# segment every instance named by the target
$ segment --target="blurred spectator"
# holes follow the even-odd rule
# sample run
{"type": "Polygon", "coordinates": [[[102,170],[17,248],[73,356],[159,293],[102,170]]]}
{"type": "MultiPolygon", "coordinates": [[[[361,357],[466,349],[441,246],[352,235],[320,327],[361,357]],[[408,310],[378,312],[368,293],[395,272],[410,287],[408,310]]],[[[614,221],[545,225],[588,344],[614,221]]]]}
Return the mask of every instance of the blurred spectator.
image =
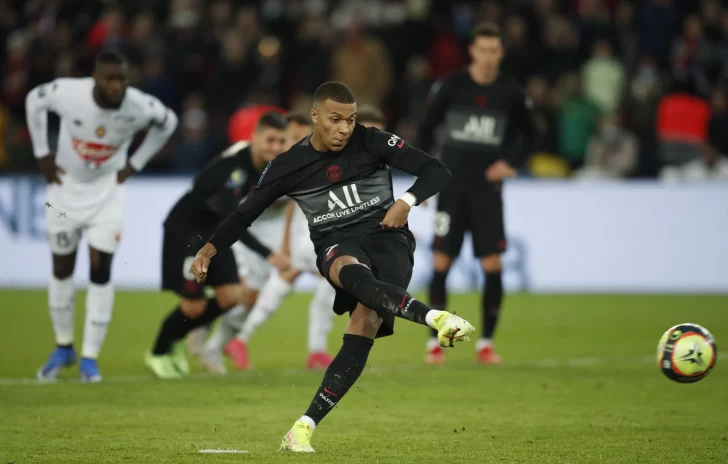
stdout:
{"type": "Polygon", "coordinates": [[[184,101],[183,110],[180,120],[179,141],[172,159],[172,166],[177,173],[196,173],[214,156],[216,145],[208,132],[208,118],[205,108],[205,100],[201,94],[194,93],[187,96],[184,101]]]}
{"type": "Polygon", "coordinates": [[[595,43],[592,57],[583,68],[584,95],[597,104],[603,113],[614,113],[619,107],[623,91],[625,76],[623,65],[614,57],[611,44],[605,39],[601,39],[595,43]]]}
{"type": "Polygon", "coordinates": [[[598,106],[583,94],[582,85],[579,75],[574,72],[565,76],[559,84],[564,89],[565,99],[559,117],[560,130],[559,135],[559,154],[574,168],[580,167],[583,163],[587,145],[595,129],[600,112],[598,106]]]}
{"type": "Polygon", "coordinates": [[[384,108],[384,100],[392,86],[392,66],[390,57],[380,41],[374,38],[367,36],[361,23],[354,21],[346,30],[343,42],[335,48],[333,55],[331,76],[332,80],[340,81],[346,83],[352,90],[361,104],[370,104],[379,108],[384,108]]]}
{"type": "Polygon", "coordinates": [[[667,67],[669,60],[670,48],[677,26],[677,16],[672,0],[644,0],[639,3],[638,23],[637,25],[639,49],[641,55],[650,58],[661,67],[667,67]]]}
{"type": "Polygon", "coordinates": [[[534,72],[538,64],[538,49],[527,42],[529,40],[526,21],[520,16],[511,16],[506,19],[506,24],[504,32],[504,37],[506,49],[505,55],[501,63],[501,68],[503,72],[517,79],[523,85],[528,77],[534,72]]]}
{"type": "Polygon", "coordinates": [[[571,24],[564,17],[558,16],[551,16],[546,23],[544,33],[544,41],[546,45],[543,62],[544,66],[543,72],[551,82],[555,82],[561,76],[574,70],[578,69],[580,63],[579,54],[579,38],[577,33],[571,24]]]}
{"type": "Polygon", "coordinates": [[[706,140],[708,123],[710,116],[710,108],[707,102],[693,93],[688,82],[677,86],[675,91],[666,95],[660,100],[657,112],[657,136],[660,143],[660,161],[665,164],[678,164],[701,157],[702,148],[706,140]]]}
{"type": "Polygon", "coordinates": [[[706,181],[711,180],[728,182],[728,159],[724,156],[711,150],[704,150],[701,157],[678,166],[665,166],[660,172],[659,178],[664,181],[670,182],[691,181],[706,181]]]}
{"type": "Polygon", "coordinates": [[[710,43],[704,38],[701,20],[697,15],[689,15],[685,21],[683,35],[674,41],[672,53],[672,71],[677,81],[691,81],[696,82],[698,93],[705,95],[708,93],[709,85],[707,73],[707,68],[712,59],[713,51],[710,43]]]}
{"type": "Polygon", "coordinates": [[[616,115],[610,114],[603,117],[600,122],[599,131],[591,138],[587,147],[585,165],[574,173],[577,178],[621,178],[629,176],[637,166],[638,156],[638,141],[635,136],[622,128],[616,115]]]}
{"type": "Polygon", "coordinates": [[[706,149],[723,156],[728,156],[728,97],[725,89],[719,88],[712,93],[711,104],[712,114],[708,126],[708,143],[706,149]]]}

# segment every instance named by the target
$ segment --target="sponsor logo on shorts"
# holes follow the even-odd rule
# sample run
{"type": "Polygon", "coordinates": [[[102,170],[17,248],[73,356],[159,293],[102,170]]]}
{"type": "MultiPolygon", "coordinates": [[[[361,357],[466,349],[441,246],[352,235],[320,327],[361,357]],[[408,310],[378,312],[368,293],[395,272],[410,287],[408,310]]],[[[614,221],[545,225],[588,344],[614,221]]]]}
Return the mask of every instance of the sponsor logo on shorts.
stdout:
{"type": "Polygon", "coordinates": [[[325,260],[328,262],[331,258],[337,254],[338,250],[337,251],[338,244],[337,244],[327,248],[326,252],[327,252],[325,260]]]}

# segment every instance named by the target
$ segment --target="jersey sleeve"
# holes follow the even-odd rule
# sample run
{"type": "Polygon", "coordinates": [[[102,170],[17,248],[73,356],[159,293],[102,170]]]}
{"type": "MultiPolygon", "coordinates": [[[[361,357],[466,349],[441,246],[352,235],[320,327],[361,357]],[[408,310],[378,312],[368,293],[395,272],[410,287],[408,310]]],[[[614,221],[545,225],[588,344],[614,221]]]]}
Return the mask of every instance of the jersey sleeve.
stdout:
{"type": "Polygon", "coordinates": [[[41,158],[51,153],[48,141],[48,135],[47,131],[48,127],[48,111],[59,112],[59,96],[62,91],[61,87],[63,83],[63,79],[57,79],[53,81],[39,85],[30,91],[26,97],[25,101],[26,115],[26,121],[32,142],[34,154],[36,158],[41,158]]]}
{"type": "Polygon", "coordinates": [[[417,147],[427,152],[431,151],[434,140],[434,134],[436,129],[442,122],[446,113],[449,102],[449,90],[450,86],[449,79],[444,79],[434,83],[431,88],[428,97],[428,106],[425,115],[419,124],[417,133],[418,137],[416,143],[417,147]]]}
{"type": "Polygon", "coordinates": [[[252,236],[247,231],[251,224],[256,219],[272,204],[279,198],[288,192],[288,174],[285,163],[279,162],[279,157],[269,163],[261,175],[257,184],[243,202],[238,206],[237,210],[228,216],[218,227],[212,235],[209,240],[216,250],[226,249],[238,240],[243,240],[243,243],[249,246],[243,238],[249,239],[245,234],[252,236]]]}
{"type": "Polygon", "coordinates": [[[444,164],[421,150],[410,145],[397,135],[367,127],[364,139],[364,143],[367,150],[375,155],[378,159],[387,164],[417,177],[416,181],[408,191],[416,197],[418,204],[436,194],[451,181],[451,172],[444,164]]]}
{"type": "Polygon", "coordinates": [[[149,125],[149,129],[142,143],[129,160],[130,165],[137,171],[142,170],[153,156],[157,154],[166,144],[178,125],[178,119],[175,113],[170,109],[164,105],[155,97],[140,92],[141,103],[145,117],[149,125]]]}

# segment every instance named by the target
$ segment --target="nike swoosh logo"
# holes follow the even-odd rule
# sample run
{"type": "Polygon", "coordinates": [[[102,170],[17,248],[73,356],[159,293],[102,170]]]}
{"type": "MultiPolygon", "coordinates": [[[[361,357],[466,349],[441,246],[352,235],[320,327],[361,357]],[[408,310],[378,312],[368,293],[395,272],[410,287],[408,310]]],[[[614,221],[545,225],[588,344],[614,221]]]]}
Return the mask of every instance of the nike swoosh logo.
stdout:
{"type": "Polygon", "coordinates": [[[324,388],[324,392],[329,395],[336,396],[334,397],[338,397],[341,395],[338,395],[332,392],[325,387],[324,388]]]}

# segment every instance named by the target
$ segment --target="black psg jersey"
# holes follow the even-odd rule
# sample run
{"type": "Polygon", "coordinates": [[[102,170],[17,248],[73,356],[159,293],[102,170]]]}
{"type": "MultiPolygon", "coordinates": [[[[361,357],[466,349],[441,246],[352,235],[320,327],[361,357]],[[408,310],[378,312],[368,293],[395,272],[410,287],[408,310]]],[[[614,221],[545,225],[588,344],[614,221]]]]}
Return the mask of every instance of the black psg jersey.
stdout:
{"type": "Polygon", "coordinates": [[[506,159],[513,167],[519,167],[535,142],[536,130],[535,121],[530,108],[530,102],[515,79],[500,75],[492,84],[482,85],[474,82],[466,68],[433,85],[431,93],[431,102],[418,130],[419,138],[417,146],[428,152],[433,144],[435,129],[442,124],[445,128],[445,137],[442,149],[442,159],[458,180],[476,179],[482,183],[485,169],[498,159],[506,159]],[[519,134],[525,137],[519,150],[517,146],[519,134]]]}
{"type": "Polygon", "coordinates": [[[318,152],[311,145],[309,136],[270,163],[261,176],[259,184],[239,207],[215,232],[209,241],[218,249],[229,247],[244,230],[277,198],[287,195],[296,201],[307,217],[311,237],[317,252],[323,247],[349,237],[382,231],[381,222],[394,202],[390,166],[419,177],[410,191],[421,202],[435,194],[450,181],[451,175],[442,163],[408,144],[396,135],[357,124],[346,146],[340,152],[318,152]]]}

